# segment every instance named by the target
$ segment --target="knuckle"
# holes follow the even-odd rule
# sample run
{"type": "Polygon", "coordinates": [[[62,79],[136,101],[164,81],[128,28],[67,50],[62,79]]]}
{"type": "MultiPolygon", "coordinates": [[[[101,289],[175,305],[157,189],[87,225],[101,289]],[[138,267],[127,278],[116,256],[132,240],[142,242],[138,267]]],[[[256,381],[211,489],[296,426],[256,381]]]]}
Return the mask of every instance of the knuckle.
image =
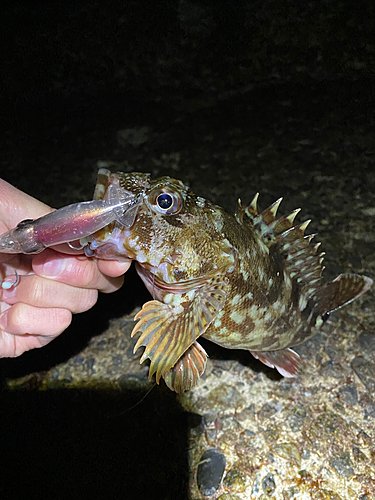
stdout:
{"type": "Polygon", "coordinates": [[[26,329],[28,321],[27,322],[28,317],[27,310],[22,303],[17,303],[10,308],[8,312],[8,327],[10,327],[11,331],[15,333],[24,333],[26,329]]]}
{"type": "Polygon", "coordinates": [[[85,286],[90,288],[95,287],[98,280],[97,272],[97,268],[89,261],[77,261],[78,263],[75,270],[75,279],[77,283],[81,286],[85,286]]]}

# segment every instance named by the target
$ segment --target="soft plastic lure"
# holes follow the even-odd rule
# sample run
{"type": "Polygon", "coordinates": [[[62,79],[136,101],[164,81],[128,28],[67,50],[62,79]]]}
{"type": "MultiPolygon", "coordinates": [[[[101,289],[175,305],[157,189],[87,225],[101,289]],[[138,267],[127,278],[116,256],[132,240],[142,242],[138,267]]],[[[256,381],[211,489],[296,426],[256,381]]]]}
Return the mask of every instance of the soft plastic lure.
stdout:
{"type": "MultiPolygon", "coordinates": [[[[15,227],[0,237],[0,253],[16,254],[14,253],[33,254],[42,252],[45,248],[63,243],[79,240],[82,248],[89,244],[91,235],[114,221],[127,228],[133,225],[141,198],[115,184],[112,184],[106,199],[83,202],[69,205],[34,220],[29,219],[22,221],[15,227]]],[[[0,287],[6,289],[18,283],[17,275],[14,283],[3,282],[0,287]]]]}

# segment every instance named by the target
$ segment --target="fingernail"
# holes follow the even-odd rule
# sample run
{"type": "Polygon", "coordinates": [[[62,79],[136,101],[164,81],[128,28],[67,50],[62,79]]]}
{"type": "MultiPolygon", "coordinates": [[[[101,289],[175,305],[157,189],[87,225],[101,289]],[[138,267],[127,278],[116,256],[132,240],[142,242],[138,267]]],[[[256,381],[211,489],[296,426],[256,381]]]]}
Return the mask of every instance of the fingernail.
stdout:
{"type": "MultiPolygon", "coordinates": [[[[16,293],[16,286],[11,286],[8,288],[3,288],[3,299],[8,299],[14,297],[16,293]]],[[[7,284],[12,285],[12,282],[9,282],[7,279],[3,281],[7,284]]]]}
{"type": "Polygon", "coordinates": [[[9,313],[5,312],[0,316],[0,327],[2,330],[6,330],[8,321],[8,314],[9,313]]]}
{"type": "Polygon", "coordinates": [[[47,259],[43,265],[42,270],[42,275],[46,276],[47,277],[51,277],[59,275],[64,270],[65,266],[65,259],[63,258],[56,258],[56,256],[52,256],[47,258],[47,259]]]}

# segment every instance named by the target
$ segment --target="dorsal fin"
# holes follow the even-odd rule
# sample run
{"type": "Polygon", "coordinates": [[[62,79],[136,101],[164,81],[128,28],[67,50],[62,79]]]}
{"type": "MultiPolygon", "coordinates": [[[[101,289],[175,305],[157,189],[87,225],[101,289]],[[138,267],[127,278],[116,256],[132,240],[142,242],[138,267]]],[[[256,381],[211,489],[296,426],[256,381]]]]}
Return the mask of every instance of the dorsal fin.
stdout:
{"type": "Polygon", "coordinates": [[[249,205],[245,208],[245,213],[250,217],[255,217],[258,215],[257,206],[257,202],[259,195],[259,193],[256,193],[253,199],[249,205]]]}
{"type": "Polygon", "coordinates": [[[321,286],[320,283],[324,266],[322,266],[324,252],[317,253],[321,243],[310,244],[315,234],[305,235],[305,231],[311,220],[293,226],[294,220],[300,209],[296,209],[276,220],[276,213],[282,199],[280,198],[266,209],[259,214],[257,208],[258,192],[248,207],[243,207],[240,200],[237,219],[245,224],[249,224],[261,240],[268,248],[270,253],[274,258],[283,259],[284,274],[297,283],[300,295],[304,296],[305,300],[311,299],[314,304],[314,310],[316,314],[323,315],[341,307],[355,299],[367,291],[374,282],[369,278],[352,274],[341,275],[331,282],[321,286]]]}
{"type": "Polygon", "coordinates": [[[264,222],[268,225],[275,221],[278,208],[279,207],[282,200],[282,197],[281,197],[277,200],[261,213],[261,216],[264,222]]]}
{"type": "Polygon", "coordinates": [[[278,254],[282,256],[284,260],[284,270],[289,277],[296,280],[300,288],[300,293],[308,297],[311,296],[319,286],[322,274],[322,269],[323,253],[318,253],[319,244],[314,245],[310,244],[315,235],[309,235],[305,236],[305,232],[310,220],[304,222],[294,226],[294,220],[300,209],[296,209],[291,212],[276,219],[276,212],[283,198],[280,198],[258,215],[257,206],[258,193],[248,207],[244,207],[239,202],[239,210],[242,216],[241,223],[246,218],[244,223],[251,224],[255,232],[273,255],[278,254]]]}
{"type": "Polygon", "coordinates": [[[274,232],[276,235],[281,233],[291,228],[292,228],[294,220],[296,216],[300,211],[302,209],[298,208],[287,214],[282,216],[277,220],[274,228],[274,232]]]}

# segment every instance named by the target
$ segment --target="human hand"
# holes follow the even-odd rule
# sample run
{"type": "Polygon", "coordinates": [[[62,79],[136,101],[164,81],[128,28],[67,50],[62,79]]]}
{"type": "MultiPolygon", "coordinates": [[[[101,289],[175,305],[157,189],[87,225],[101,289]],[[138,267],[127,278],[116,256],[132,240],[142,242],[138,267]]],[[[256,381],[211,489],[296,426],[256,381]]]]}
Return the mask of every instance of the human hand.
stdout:
{"type": "MultiPolygon", "coordinates": [[[[28,350],[46,345],[68,327],[72,319],[72,314],[86,311],[96,303],[99,291],[111,294],[123,285],[123,275],[130,266],[131,261],[122,262],[114,261],[96,261],[87,258],[80,252],[70,250],[66,244],[44,250],[41,254],[34,255],[12,254],[0,254],[0,280],[15,281],[15,269],[19,277],[17,284],[9,289],[0,289],[0,357],[16,357],[28,350]]],[[[28,218],[34,219],[51,212],[51,208],[12,186],[0,178],[0,235],[17,225],[20,221],[28,218]]]]}

